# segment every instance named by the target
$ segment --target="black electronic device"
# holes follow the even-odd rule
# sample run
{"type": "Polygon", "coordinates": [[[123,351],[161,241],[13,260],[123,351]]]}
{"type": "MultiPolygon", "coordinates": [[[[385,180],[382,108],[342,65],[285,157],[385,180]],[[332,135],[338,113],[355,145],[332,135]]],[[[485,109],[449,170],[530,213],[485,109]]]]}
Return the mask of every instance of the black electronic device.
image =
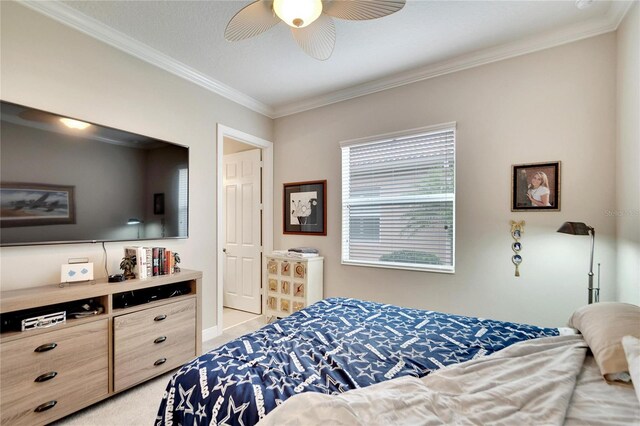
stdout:
{"type": "Polygon", "coordinates": [[[67,319],[74,319],[92,315],[97,315],[104,312],[104,308],[97,299],[84,299],[76,301],[52,305],[1,314],[0,321],[2,331],[23,331],[32,329],[49,327],[66,322],[67,319]]]}
{"type": "Polygon", "coordinates": [[[117,274],[113,275],[109,275],[108,278],[108,282],[121,282],[125,281],[125,277],[124,274],[117,274]]]}
{"type": "Polygon", "coordinates": [[[12,103],[0,101],[0,151],[2,155],[2,167],[0,171],[0,215],[1,221],[0,246],[117,241],[150,240],[173,238],[187,238],[189,154],[188,147],[150,137],[87,122],[90,115],[76,119],[12,103]],[[111,171],[106,179],[105,171],[111,171]]]}
{"type": "Polygon", "coordinates": [[[83,318],[88,316],[92,316],[100,314],[104,312],[104,308],[100,305],[93,302],[94,301],[88,301],[90,302],[75,306],[71,307],[73,308],[68,313],[68,318],[83,318]]]}
{"type": "Polygon", "coordinates": [[[188,283],[177,283],[167,285],[118,293],[113,295],[113,307],[117,309],[125,308],[146,303],[178,296],[188,294],[192,291],[188,283]]]}

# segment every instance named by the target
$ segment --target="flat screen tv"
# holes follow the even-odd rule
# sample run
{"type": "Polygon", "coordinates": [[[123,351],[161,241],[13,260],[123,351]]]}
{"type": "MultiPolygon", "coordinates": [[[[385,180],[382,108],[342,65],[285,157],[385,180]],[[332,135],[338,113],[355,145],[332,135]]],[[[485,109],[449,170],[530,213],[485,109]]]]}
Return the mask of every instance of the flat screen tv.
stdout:
{"type": "Polygon", "coordinates": [[[188,238],[188,180],[189,154],[188,147],[91,123],[3,101],[1,105],[0,148],[0,245],[6,246],[184,238],[188,238]]]}

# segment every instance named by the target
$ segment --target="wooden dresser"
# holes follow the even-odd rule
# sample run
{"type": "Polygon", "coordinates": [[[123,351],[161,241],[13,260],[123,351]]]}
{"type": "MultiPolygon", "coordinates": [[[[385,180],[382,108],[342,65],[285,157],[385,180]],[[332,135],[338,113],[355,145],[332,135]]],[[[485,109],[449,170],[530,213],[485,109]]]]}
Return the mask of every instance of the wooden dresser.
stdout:
{"type": "Polygon", "coordinates": [[[65,323],[23,331],[13,331],[3,328],[0,333],[0,425],[42,425],[53,421],[177,367],[201,354],[201,272],[183,270],[175,274],[116,283],[97,280],[94,284],[82,283],[60,286],[54,285],[0,292],[0,311],[3,323],[12,316],[51,306],[75,306],[91,302],[99,304],[105,308],[102,313],[78,319],[67,318],[65,323]]]}

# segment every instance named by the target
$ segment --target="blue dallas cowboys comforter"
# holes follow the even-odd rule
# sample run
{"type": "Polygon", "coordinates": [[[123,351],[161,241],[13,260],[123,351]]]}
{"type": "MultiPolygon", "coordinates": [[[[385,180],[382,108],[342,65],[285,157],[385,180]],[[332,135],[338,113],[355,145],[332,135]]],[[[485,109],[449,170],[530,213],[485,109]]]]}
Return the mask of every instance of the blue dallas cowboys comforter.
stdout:
{"type": "Polygon", "coordinates": [[[156,425],[202,425],[206,424],[253,425],[286,399],[297,393],[308,391],[335,394],[406,375],[419,377],[444,366],[487,355],[520,341],[558,334],[559,330],[505,322],[453,315],[344,298],[334,298],[321,301],[294,314],[230,342],[181,367],[169,382],[159,409],[156,425]]]}

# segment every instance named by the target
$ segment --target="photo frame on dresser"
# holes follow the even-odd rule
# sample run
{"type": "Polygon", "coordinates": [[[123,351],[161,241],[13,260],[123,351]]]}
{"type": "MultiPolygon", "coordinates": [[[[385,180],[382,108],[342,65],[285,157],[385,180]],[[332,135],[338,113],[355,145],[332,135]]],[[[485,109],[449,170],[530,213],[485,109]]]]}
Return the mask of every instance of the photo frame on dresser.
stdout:
{"type": "Polygon", "coordinates": [[[511,211],[560,211],[560,175],[561,161],[535,163],[512,165],[511,211]]]}
{"type": "Polygon", "coordinates": [[[327,208],[326,203],[326,180],[315,181],[288,183],[283,184],[283,234],[319,235],[326,236],[327,232],[326,225],[327,208]]]}

